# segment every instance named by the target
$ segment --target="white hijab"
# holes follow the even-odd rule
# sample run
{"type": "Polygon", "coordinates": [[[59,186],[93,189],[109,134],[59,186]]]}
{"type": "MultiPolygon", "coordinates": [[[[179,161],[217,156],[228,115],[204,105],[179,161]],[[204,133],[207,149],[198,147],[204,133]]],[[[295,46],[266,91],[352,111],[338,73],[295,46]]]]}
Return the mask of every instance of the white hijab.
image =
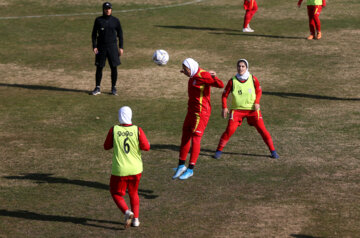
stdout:
{"type": "Polygon", "coordinates": [[[118,116],[120,124],[132,124],[132,120],[131,122],[132,116],[132,112],[131,108],[127,106],[124,106],[120,108],[118,112],[118,116]]]}
{"type": "Polygon", "coordinates": [[[190,69],[191,73],[190,77],[193,77],[197,72],[199,68],[199,64],[193,59],[192,58],[188,58],[183,61],[183,65],[184,65],[188,68],[190,69]]]}
{"type": "Polygon", "coordinates": [[[247,60],[245,59],[240,59],[239,61],[238,59],[237,67],[240,62],[245,62],[247,68],[246,72],[242,75],[241,76],[238,72],[236,76],[236,77],[238,80],[245,81],[249,78],[250,74],[248,70],[249,68],[249,64],[247,60]]]}

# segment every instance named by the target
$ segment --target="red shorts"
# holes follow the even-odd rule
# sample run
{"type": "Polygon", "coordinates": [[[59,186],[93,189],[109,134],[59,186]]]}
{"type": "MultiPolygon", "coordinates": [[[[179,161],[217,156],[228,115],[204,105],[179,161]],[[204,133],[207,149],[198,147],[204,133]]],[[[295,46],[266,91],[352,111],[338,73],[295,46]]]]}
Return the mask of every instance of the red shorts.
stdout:
{"type": "Polygon", "coordinates": [[[123,196],[126,194],[126,190],[129,186],[130,190],[136,190],[128,193],[134,192],[138,192],[137,191],[141,176],[141,172],[140,174],[128,176],[119,176],[111,175],[110,182],[110,190],[111,194],[120,194],[118,195],[123,196]]]}
{"type": "Polygon", "coordinates": [[[209,114],[188,113],[187,113],[183,126],[183,132],[190,133],[191,133],[198,136],[202,136],[205,130],[209,120],[210,116],[210,114],[209,114]]]}
{"type": "Polygon", "coordinates": [[[242,123],[244,116],[247,120],[247,122],[250,126],[254,126],[260,121],[258,120],[262,120],[262,118],[261,112],[259,109],[258,111],[252,110],[231,110],[229,120],[235,123],[239,123],[238,125],[239,127],[242,123]]]}

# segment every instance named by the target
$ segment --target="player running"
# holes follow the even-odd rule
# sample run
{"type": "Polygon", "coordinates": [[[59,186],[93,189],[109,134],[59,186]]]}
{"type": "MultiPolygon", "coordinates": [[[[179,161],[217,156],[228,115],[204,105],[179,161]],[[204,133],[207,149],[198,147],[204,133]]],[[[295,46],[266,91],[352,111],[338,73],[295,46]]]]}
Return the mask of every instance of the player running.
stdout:
{"type": "Polygon", "coordinates": [[[243,29],[242,31],[245,32],[254,32],[254,30],[250,28],[250,22],[252,18],[258,9],[258,8],[257,4],[255,0],[244,0],[244,5],[243,5],[245,10],[246,10],[244,18],[243,29]]]}
{"type": "MultiPolygon", "coordinates": [[[[310,35],[306,38],[309,40],[313,40],[316,35],[316,39],[320,39],[322,38],[321,27],[321,23],[319,18],[322,8],[322,7],[326,7],[326,0],[307,0],[307,8],[309,20],[310,35]],[[315,33],[315,28],[317,32],[317,36],[315,33]]],[[[299,9],[301,5],[303,0],[299,0],[297,5],[298,5],[299,9]]]]}
{"type": "Polygon", "coordinates": [[[182,180],[187,179],[193,175],[193,169],[199,156],[201,139],[208,122],[211,112],[210,95],[211,87],[223,88],[224,86],[223,82],[217,77],[215,71],[210,71],[208,72],[200,68],[198,63],[191,58],[188,58],[183,61],[181,73],[182,73],[189,77],[188,86],[188,111],[183,125],[179,159],[179,163],[173,178],[174,179],[178,178],[182,180]],[[192,147],[188,169],[186,168],[185,163],[187,155],[190,149],[190,143],[192,147]]]}
{"type": "Polygon", "coordinates": [[[138,187],[143,169],[143,165],[141,157],[141,150],[147,151],[150,149],[150,145],[143,130],[139,127],[132,124],[132,111],[129,107],[125,106],[120,109],[118,114],[120,125],[116,125],[111,128],[108,133],[104,145],[104,149],[107,150],[114,148],[112,162],[112,171],[110,181],[110,192],[114,201],[118,207],[125,215],[125,228],[127,228],[131,225],[137,227],[140,225],[139,219],[139,204],[138,187]],[[131,210],[128,207],[123,197],[124,197],[127,189],[130,198],[131,210]]]}
{"type": "Polygon", "coordinates": [[[238,74],[231,78],[228,82],[222,95],[222,115],[225,119],[229,113],[227,105],[227,99],[229,94],[232,93],[232,102],[228,124],[226,130],[222,135],[215,153],[213,157],[218,160],[221,157],[222,151],[232,135],[236,130],[239,125],[240,127],[245,117],[249,125],[254,126],[260,134],[267,145],[271,153],[271,158],[277,159],[279,157],[274,147],[272,139],[269,132],[266,130],[260,110],[260,100],[262,92],[258,79],[256,77],[249,73],[248,69],[249,65],[247,59],[240,59],[237,63],[237,68],[238,74]]]}

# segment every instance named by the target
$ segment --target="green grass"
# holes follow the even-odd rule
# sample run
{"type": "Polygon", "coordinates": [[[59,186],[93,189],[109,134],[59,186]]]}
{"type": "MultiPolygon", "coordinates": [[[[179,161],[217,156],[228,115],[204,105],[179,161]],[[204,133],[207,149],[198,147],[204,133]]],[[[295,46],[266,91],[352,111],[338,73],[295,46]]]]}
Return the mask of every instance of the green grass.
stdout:
{"type": "MultiPolygon", "coordinates": [[[[189,237],[356,237],[359,233],[360,208],[359,149],[360,142],[358,65],[360,21],[357,17],[360,7],[357,1],[348,1],[345,10],[342,1],[332,0],[321,14],[324,38],[319,41],[305,41],[308,31],[305,4],[298,10],[296,4],[283,0],[276,2],[258,0],[259,12],[255,15],[251,25],[256,30],[254,34],[241,33],[243,13],[241,3],[231,0],[221,2],[212,0],[193,5],[138,12],[116,13],[123,26],[125,41],[125,54],[119,67],[118,98],[105,94],[91,98],[87,93],[94,85],[94,58],[91,48],[91,29],[96,15],[0,20],[0,155],[0,237],[181,237],[185,235],[189,237]],[[220,160],[211,159],[227,121],[220,117],[222,90],[214,89],[212,93],[212,115],[202,141],[201,153],[192,178],[186,181],[171,181],[173,169],[177,164],[182,125],[187,109],[186,78],[178,72],[185,57],[194,57],[204,69],[214,69],[225,83],[236,73],[235,62],[241,57],[250,61],[250,71],[259,78],[263,91],[261,107],[266,127],[271,134],[280,157],[277,161],[271,160],[267,149],[256,130],[244,122],[228,143],[220,160]],[[141,203],[140,217],[141,227],[123,230],[123,216],[114,204],[108,191],[112,151],[103,151],[103,145],[108,129],[117,122],[117,111],[123,104],[133,108],[133,122],[143,128],[152,146],[150,152],[143,152],[144,170],[139,191],[141,203]],[[171,54],[168,66],[158,67],[151,62],[152,52],[159,48],[165,49],[171,54]]],[[[66,14],[99,11],[100,6],[87,2],[59,1],[5,1],[0,2],[0,17],[50,14],[66,14]]],[[[157,1],[113,2],[114,9],[132,9],[159,6],[157,1]]],[[[103,83],[105,92],[109,85],[109,69],[107,65],[104,74],[103,83]]]]}

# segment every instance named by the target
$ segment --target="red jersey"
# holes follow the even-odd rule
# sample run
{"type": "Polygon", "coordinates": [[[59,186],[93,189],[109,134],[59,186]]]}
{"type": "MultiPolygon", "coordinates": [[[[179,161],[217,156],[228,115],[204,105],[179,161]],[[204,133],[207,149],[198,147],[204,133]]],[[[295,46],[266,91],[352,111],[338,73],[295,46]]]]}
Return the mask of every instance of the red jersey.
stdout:
{"type": "MultiPolygon", "coordinates": [[[[146,151],[150,150],[150,145],[143,130],[139,127],[138,126],[139,134],[139,143],[140,149],[146,151]]],[[[107,150],[113,148],[113,127],[111,127],[107,135],[106,139],[104,143],[104,149],[107,150]]],[[[133,124],[120,124],[123,126],[130,126],[133,124]]]]}
{"type": "Polygon", "coordinates": [[[257,2],[254,0],[244,0],[244,5],[243,5],[245,10],[252,10],[254,6],[254,4],[257,2]]]}
{"type": "Polygon", "coordinates": [[[223,82],[217,77],[212,77],[209,72],[199,68],[197,72],[194,76],[189,79],[188,84],[188,112],[194,113],[209,114],[211,113],[211,107],[210,98],[211,86],[219,88],[223,88],[224,86],[223,82]]]}
{"type": "MultiPolygon", "coordinates": [[[[227,108],[227,101],[228,95],[229,95],[231,91],[232,93],[233,85],[232,79],[230,79],[227,84],[222,95],[222,108],[227,108]]],[[[262,90],[259,82],[257,78],[253,75],[252,77],[253,77],[254,84],[256,97],[255,102],[255,104],[259,104],[260,103],[260,99],[262,95],[262,90]]],[[[247,81],[238,81],[241,83],[245,82],[247,81]]]]}

